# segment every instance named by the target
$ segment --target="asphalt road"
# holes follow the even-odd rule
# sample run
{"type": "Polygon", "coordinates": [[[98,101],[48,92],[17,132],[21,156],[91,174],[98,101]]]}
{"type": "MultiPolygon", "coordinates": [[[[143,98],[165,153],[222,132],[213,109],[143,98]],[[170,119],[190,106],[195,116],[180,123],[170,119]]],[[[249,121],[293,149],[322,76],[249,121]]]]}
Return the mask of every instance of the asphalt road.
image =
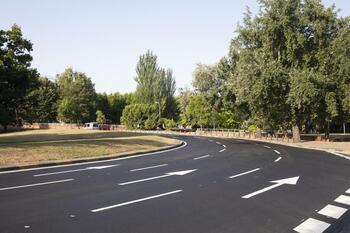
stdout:
{"type": "Polygon", "coordinates": [[[306,232],[310,233],[327,232],[350,233],[350,160],[324,152],[294,148],[264,143],[230,139],[187,137],[179,137],[187,145],[168,151],[121,159],[56,167],[24,170],[13,172],[0,172],[0,233],[28,232],[43,233],[86,233],[90,232],[97,233],[117,232],[124,233],[224,233],[228,232],[261,233],[306,232]]]}

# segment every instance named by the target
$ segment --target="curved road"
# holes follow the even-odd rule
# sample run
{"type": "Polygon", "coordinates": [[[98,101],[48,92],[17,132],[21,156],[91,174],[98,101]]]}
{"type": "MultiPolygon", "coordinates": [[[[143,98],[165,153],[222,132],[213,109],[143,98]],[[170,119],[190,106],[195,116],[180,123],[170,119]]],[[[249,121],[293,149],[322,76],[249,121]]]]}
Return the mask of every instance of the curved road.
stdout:
{"type": "Polygon", "coordinates": [[[6,172],[0,172],[0,233],[32,232],[39,233],[86,232],[103,233],[111,232],[132,233],[224,233],[228,232],[261,233],[306,232],[310,233],[327,232],[350,233],[350,186],[350,160],[324,152],[294,148],[266,143],[229,139],[175,136],[188,144],[179,148],[163,152],[127,158],[45,168],[6,172]]]}

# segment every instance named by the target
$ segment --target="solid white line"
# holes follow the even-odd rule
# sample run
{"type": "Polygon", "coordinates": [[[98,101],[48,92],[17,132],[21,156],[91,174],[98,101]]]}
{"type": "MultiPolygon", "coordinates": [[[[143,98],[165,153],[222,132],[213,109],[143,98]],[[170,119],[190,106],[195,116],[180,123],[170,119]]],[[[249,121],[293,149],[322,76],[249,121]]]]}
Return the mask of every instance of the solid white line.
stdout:
{"type": "Polygon", "coordinates": [[[101,208],[97,209],[91,210],[91,212],[98,212],[106,210],[123,206],[135,203],[144,201],[161,197],[169,195],[180,192],[182,192],[182,190],[176,190],[174,191],[165,193],[148,197],[135,200],[118,204],[101,208]]]}
{"type": "Polygon", "coordinates": [[[273,161],[276,162],[277,162],[281,160],[282,158],[283,157],[279,157],[275,160],[273,161]]]}
{"type": "Polygon", "coordinates": [[[160,164],[162,165],[158,165],[147,167],[135,169],[130,170],[131,172],[144,170],[148,170],[149,169],[161,167],[168,166],[168,164],[160,164]]]}
{"type": "Polygon", "coordinates": [[[332,205],[328,205],[319,211],[317,212],[320,214],[337,219],[341,217],[347,210],[347,209],[340,207],[332,205]]]}
{"type": "Polygon", "coordinates": [[[200,157],[193,158],[193,160],[197,160],[209,157],[211,155],[207,154],[209,155],[200,156],[200,157]]]}
{"type": "Polygon", "coordinates": [[[277,183],[273,185],[272,185],[257,191],[243,196],[241,197],[247,199],[257,195],[259,194],[275,188],[280,186],[284,184],[282,183],[277,183]]]}
{"type": "Polygon", "coordinates": [[[219,151],[220,153],[226,150],[227,149],[223,149],[219,151]]]}
{"type": "Polygon", "coordinates": [[[0,172],[0,174],[15,173],[19,172],[23,172],[37,170],[50,169],[54,168],[63,167],[77,166],[89,164],[102,163],[107,163],[113,161],[125,160],[129,159],[142,157],[151,155],[164,153],[180,149],[186,146],[187,146],[187,142],[184,141],[184,143],[182,146],[166,150],[164,150],[156,152],[145,153],[143,154],[125,157],[112,159],[103,160],[86,162],[70,164],[62,165],[50,166],[34,168],[30,168],[17,170],[5,171],[0,172]]]}
{"type": "Polygon", "coordinates": [[[345,192],[348,193],[350,194],[350,189],[349,189],[345,192]]]}
{"type": "Polygon", "coordinates": [[[217,144],[221,144],[221,142],[216,142],[217,144]]]}
{"type": "Polygon", "coordinates": [[[50,184],[66,182],[74,180],[75,179],[66,179],[64,180],[60,180],[48,182],[38,183],[25,185],[9,187],[4,188],[0,188],[0,191],[15,189],[30,187],[37,186],[45,185],[50,184]]]}
{"type": "Polygon", "coordinates": [[[256,171],[260,170],[260,168],[257,168],[246,172],[231,176],[228,178],[234,178],[245,175],[251,173],[255,172],[256,171]]]}
{"type": "Polygon", "coordinates": [[[280,154],[281,154],[279,151],[275,150],[274,151],[275,153],[280,154]]]}
{"type": "Polygon", "coordinates": [[[263,147],[271,149],[271,147],[264,145],[263,147]]]}
{"type": "Polygon", "coordinates": [[[348,205],[350,205],[350,196],[342,195],[339,196],[339,197],[334,200],[336,202],[348,205]]]}
{"type": "Polygon", "coordinates": [[[133,181],[121,183],[118,184],[120,185],[125,185],[137,183],[151,180],[162,178],[170,176],[173,176],[170,174],[166,174],[164,175],[153,177],[147,178],[133,181]]]}
{"type": "Polygon", "coordinates": [[[293,230],[300,233],[321,233],[325,231],[330,225],[330,224],[311,218],[308,219],[295,228],[293,230]]]}

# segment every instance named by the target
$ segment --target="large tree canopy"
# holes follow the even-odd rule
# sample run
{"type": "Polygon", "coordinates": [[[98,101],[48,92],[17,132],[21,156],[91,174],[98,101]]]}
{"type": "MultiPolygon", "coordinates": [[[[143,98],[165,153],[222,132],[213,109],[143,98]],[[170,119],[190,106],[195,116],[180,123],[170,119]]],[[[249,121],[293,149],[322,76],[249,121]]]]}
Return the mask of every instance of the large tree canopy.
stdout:
{"type": "Polygon", "coordinates": [[[18,124],[21,116],[19,114],[19,107],[24,101],[25,96],[38,84],[37,80],[38,74],[36,70],[31,67],[32,57],[30,53],[32,50],[32,43],[23,37],[20,27],[13,25],[10,30],[6,31],[4,30],[0,30],[0,123],[6,131],[7,126],[13,124],[18,124]]]}

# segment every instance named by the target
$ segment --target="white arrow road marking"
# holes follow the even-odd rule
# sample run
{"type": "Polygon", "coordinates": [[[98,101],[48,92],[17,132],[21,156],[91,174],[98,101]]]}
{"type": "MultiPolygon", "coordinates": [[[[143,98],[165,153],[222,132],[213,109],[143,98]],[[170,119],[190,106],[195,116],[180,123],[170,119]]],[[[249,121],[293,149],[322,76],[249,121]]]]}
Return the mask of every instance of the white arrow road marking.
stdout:
{"type": "Polygon", "coordinates": [[[293,230],[300,233],[321,233],[325,231],[330,225],[330,224],[311,218],[308,219],[295,228],[293,230]]]}
{"type": "Polygon", "coordinates": [[[97,209],[91,210],[91,212],[95,212],[94,213],[106,210],[123,206],[135,203],[144,201],[161,197],[177,193],[182,192],[182,190],[176,190],[174,191],[165,193],[152,196],[131,201],[118,204],[101,208],[97,209]]]}
{"type": "Polygon", "coordinates": [[[50,173],[46,173],[38,174],[34,175],[34,177],[46,176],[58,174],[69,173],[81,171],[92,170],[97,170],[113,167],[118,166],[121,164],[117,164],[113,165],[99,166],[90,167],[79,169],[70,170],[55,172],[50,173]]]}
{"type": "Polygon", "coordinates": [[[281,154],[279,151],[275,150],[274,151],[275,153],[280,154],[281,154]]]}
{"type": "Polygon", "coordinates": [[[220,153],[226,150],[225,148],[219,151],[220,153]]]}
{"type": "Polygon", "coordinates": [[[209,157],[211,155],[207,154],[209,155],[200,156],[200,157],[193,158],[193,160],[197,160],[209,157]]]}
{"type": "Polygon", "coordinates": [[[295,177],[293,177],[279,180],[271,181],[270,182],[275,184],[262,189],[247,195],[241,197],[247,199],[251,197],[255,196],[262,193],[280,186],[286,184],[295,185],[297,182],[299,178],[299,176],[295,177]]]}
{"type": "Polygon", "coordinates": [[[24,188],[28,187],[39,186],[51,184],[66,182],[74,180],[75,179],[66,179],[64,180],[60,180],[48,182],[39,183],[24,185],[8,187],[4,188],[0,188],[0,191],[15,189],[24,188]]]}
{"type": "Polygon", "coordinates": [[[156,168],[161,167],[168,166],[168,164],[160,164],[162,165],[158,165],[147,167],[135,169],[130,170],[131,172],[145,170],[156,168]]]}
{"type": "Polygon", "coordinates": [[[348,193],[350,194],[350,189],[349,189],[345,192],[348,193]]]}
{"type": "Polygon", "coordinates": [[[277,162],[281,160],[282,158],[283,157],[279,157],[275,160],[273,161],[276,162],[277,162]]]}
{"type": "Polygon", "coordinates": [[[329,217],[337,219],[341,217],[347,210],[347,209],[340,207],[332,205],[328,205],[319,211],[318,212],[318,213],[323,215],[329,217]]]}
{"type": "Polygon", "coordinates": [[[350,205],[350,196],[341,195],[333,201],[343,204],[350,205]]]}
{"type": "Polygon", "coordinates": [[[245,175],[251,173],[252,173],[256,171],[260,170],[260,168],[257,168],[249,171],[234,175],[229,177],[230,179],[245,175]]]}
{"type": "Polygon", "coordinates": [[[193,169],[195,170],[189,170],[174,172],[167,173],[164,175],[153,177],[137,180],[123,183],[118,184],[120,185],[126,185],[136,183],[152,180],[157,179],[163,178],[176,175],[182,176],[188,174],[197,170],[198,169],[193,169]]]}

